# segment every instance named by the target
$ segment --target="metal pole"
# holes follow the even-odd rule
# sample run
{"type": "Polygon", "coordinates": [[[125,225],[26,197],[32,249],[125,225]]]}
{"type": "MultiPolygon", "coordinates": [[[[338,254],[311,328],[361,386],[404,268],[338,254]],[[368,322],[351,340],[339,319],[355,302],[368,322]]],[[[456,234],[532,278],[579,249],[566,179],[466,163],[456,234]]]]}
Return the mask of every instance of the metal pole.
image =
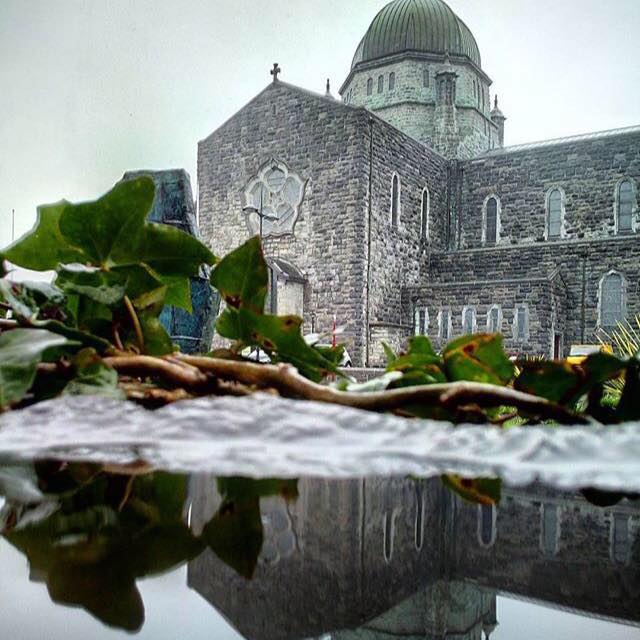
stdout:
{"type": "MultiPolygon", "coordinates": [[[[260,206],[259,215],[259,235],[261,247],[262,247],[263,223],[263,193],[264,185],[261,184],[260,191],[260,206]]],[[[256,362],[259,363],[260,361],[260,348],[258,345],[256,352],[256,362]]]]}

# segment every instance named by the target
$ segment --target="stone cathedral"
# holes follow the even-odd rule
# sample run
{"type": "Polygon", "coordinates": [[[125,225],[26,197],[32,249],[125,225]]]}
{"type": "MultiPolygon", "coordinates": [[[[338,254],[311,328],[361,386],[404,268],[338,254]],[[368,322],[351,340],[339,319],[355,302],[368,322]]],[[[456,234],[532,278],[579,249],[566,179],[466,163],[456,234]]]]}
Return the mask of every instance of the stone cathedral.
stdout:
{"type": "Polygon", "coordinates": [[[640,313],[640,252],[638,202],[640,171],[640,126],[505,147],[505,122],[472,32],[443,0],[394,0],[382,8],[356,48],[351,70],[340,90],[341,100],[301,88],[283,82],[276,64],[269,85],[222,126],[198,144],[199,213],[201,233],[217,254],[222,256],[259,231],[261,213],[263,242],[271,273],[269,308],[278,314],[296,313],[305,319],[305,332],[331,331],[334,316],[346,329],[343,337],[355,365],[377,366],[383,363],[382,340],[399,350],[411,334],[427,334],[438,348],[454,337],[473,332],[502,332],[509,353],[565,356],[571,344],[595,342],[598,332],[640,313]]]}

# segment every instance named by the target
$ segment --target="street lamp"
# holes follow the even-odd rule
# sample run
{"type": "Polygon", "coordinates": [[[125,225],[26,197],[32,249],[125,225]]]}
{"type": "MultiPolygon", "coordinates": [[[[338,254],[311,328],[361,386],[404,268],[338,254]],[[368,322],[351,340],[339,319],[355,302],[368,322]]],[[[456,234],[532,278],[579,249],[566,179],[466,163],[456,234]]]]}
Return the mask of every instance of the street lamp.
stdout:
{"type": "MultiPolygon", "coordinates": [[[[259,237],[262,246],[263,228],[263,222],[265,219],[269,221],[277,221],[279,217],[272,215],[264,214],[263,209],[263,190],[261,187],[260,194],[260,205],[259,209],[252,206],[247,206],[243,208],[243,212],[248,213],[253,213],[257,215],[259,219],[259,237]]],[[[256,357],[256,362],[260,362],[260,348],[257,346],[256,357]]]]}

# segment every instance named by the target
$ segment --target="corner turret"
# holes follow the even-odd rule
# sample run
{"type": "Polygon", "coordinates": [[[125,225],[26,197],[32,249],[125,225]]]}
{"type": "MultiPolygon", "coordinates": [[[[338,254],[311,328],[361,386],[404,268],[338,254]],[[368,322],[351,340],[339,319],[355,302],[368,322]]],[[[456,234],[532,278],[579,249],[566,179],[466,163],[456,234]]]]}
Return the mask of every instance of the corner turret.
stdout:
{"type": "Polygon", "coordinates": [[[491,118],[493,122],[497,127],[498,131],[498,146],[502,148],[504,145],[504,124],[507,118],[504,115],[498,106],[498,95],[495,96],[494,107],[491,113],[491,118]]]}

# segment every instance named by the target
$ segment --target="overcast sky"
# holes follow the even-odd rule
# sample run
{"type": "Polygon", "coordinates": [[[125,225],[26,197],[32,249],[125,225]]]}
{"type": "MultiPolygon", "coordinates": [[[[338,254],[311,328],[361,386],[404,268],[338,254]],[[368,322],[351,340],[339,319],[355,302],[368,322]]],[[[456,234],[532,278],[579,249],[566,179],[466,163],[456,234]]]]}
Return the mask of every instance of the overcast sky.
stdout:
{"type": "MultiPolygon", "coordinates": [[[[280,62],[283,80],[322,92],[329,76],[335,93],[346,77],[355,48],[384,0],[92,0],[0,0],[0,247],[9,242],[11,209],[15,207],[17,235],[33,225],[37,203],[94,198],[107,190],[129,169],[185,167],[196,184],[196,142],[207,136],[268,83],[271,63],[280,62]]],[[[492,78],[507,120],[506,143],[510,144],[640,123],[640,0],[448,0],[451,7],[466,22],[478,40],[485,72],[492,78]]]]}

